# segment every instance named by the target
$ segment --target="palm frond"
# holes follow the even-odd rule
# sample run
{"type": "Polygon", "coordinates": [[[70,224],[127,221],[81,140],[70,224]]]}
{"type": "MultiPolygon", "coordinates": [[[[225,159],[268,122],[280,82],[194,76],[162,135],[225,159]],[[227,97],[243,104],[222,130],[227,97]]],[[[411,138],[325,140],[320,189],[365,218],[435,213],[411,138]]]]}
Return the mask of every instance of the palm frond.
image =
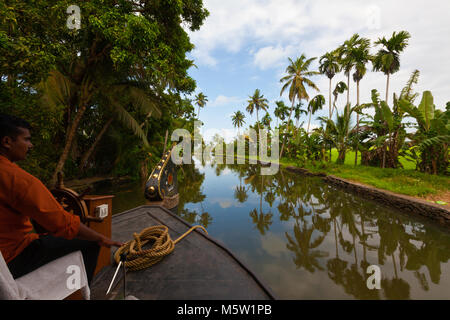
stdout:
{"type": "Polygon", "coordinates": [[[438,136],[426,139],[420,142],[418,145],[421,148],[426,148],[434,146],[438,146],[444,144],[449,144],[450,142],[450,135],[440,135],[442,136],[438,136]]]}
{"type": "Polygon", "coordinates": [[[130,95],[132,102],[132,104],[136,106],[138,108],[148,114],[148,113],[152,112],[153,115],[154,113],[156,118],[160,118],[162,114],[161,110],[160,109],[157,105],[155,101],[143,90],[135,87],[130,87],[129,90],[130,95]]]}
{"type": "Polygon", "coordinates": [[[149,145],[147,138],[144,132],[138,123],[133,116],[131,116],[129,112],[122,107],[118,102],[114,100],[110,100],[111,104],[113,104],[117,113],[118,119],[127,127],[133,131],[133,133],[141,139],[146,147],[150,146],[149,145]]]}
{"type": "Polygon", "coordinates": [[[390,131],[394,130],[393,129],[394,123],[394,119],[393,114],[389,107],[385,101],[381,101],[381,111],[382,109],[383,118],[386,122],[390,131]]]}
{"type": "Polygon", "coordinates": [[[419,94],[420,93],[413,93],[413,85],[418,83],[418,81],[420,74],[419,70],[415,70],[410,77],[406,85],[402,90],[400,95],[400,99],[404,99],[412,103],[413,103],[419,94]]]}
{"type": "Polygon", "coordinates": [[[425,120],[422,113],[418,110],[418,108],[413,105],[408,101],[404,99],[400,99],[398,103],[399,104],[399,108],[410,115],[411,117],[415,118],[420,127],[425,127],[425,120]]]}

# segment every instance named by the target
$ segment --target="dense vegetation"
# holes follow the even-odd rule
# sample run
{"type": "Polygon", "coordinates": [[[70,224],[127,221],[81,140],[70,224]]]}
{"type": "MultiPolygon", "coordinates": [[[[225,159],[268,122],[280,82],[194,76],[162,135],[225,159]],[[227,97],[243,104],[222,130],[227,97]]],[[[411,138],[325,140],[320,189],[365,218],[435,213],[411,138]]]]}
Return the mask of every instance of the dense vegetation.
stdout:
{"type": "MultiPolygon", "coordinates": [[[[195,64],[185,56],[194,47],[183,27],[194,31],[199,29],[209,13],[204,7],[202,0],[164,1],[97,0],[80,3],[80,29],[69,28],[73,18],[68,9],[72,3],[68,1],[39,1],[29,3],[13,0],[0,3],[0,112],[16,115],[28,120],[33,126],[35,153],[20,165],[48,183],[54,183],[57,172],[63,171],[67,179],[106,174],[144,177],[168,145],[167,136],[176,128],[185,128],[194,133],[193,123],[209,100],[204,93],[197,94],[193,100],[186,98],[195,91],[196,83],[187,73],[195,64]]],[[[280,155],[281,163],[294,163],[298,166],[333,170],[338,166],[351,163],[385,169],[414,169],[426,174],[447,175],[449,162],[448,145],[450,141],[450,105],[435,107],[432,92],[415,93],[414,86],[419,80],[419,70],[414,72],[402,91],[389,96],[389,81],[400,68],[400,55],[408,47],[409,33],[403,30],[373,42],[378,51],[373,55],[371,41],[356,34],[337,48],[319,57],[309,58],[304,54],[294,59],[289,58],[286,74],[280,81],[283,85],[280,94],[287,93],[291,105],[277,100],[274,112],[276,123],[267,111],[271,107],[259,88],[250,96],[246,106],[232,115],[232,123],[240,132],[246,123],[245,113],[256,114],[257,122],[247,128],[280,130],[280,155]],[[383,100],[377,90],[371,90],[371,101],[360,101],[360,85],[369,69],[370,63],[374,72],[383,72],[386,76],[386,92],[383,100]],[[329,78],[328,103],[313,80],[320,74],[329,78]],[[318,118],[322,126],[311,130],[311,119],[317,111],[328,107],[327,116],[318,118]],[[350,104],[351,76],[356,86],[356,104],[350,104]],[[333,84],[333,80],[341,71],[348,81],[333,84]],[[338,106],[340,95],[346,95],[346,104],[338,106]],[[319,62],[319,70],[311,70],[315,59],[319,62]],[[310,97],[311,91],[318,93],[310,97]]]]}
{"type": "MultiPolygon", "coordinates": [[[[273,133],[275,128],[279,130],[282,143],[279,156],[281,163],[289,163],[314,169],[319,168],[335,172],[336,167],[350,161],[345,157],[351,152],[354,158],[350,162],[355,166],[361,165],[374,167],[399,169],[407,167],[427,174],[440,175],[448,175],[449,159],[448,146],[450,142],[450,102],[438,108],[434,105],[433,96],[430,91],[423,92],[421,96],[413,90],[419,79],[419,71],[415,70],[401,92],[392,94],[392,106],[388,104],[390,79],[400,68],[400,53],[407,47],[410,36],[407,31],[393,32],[391,39],[381,38],[373,44],[379,48],[376,54],[370,54],[371,41],[356,34],[338,48],[319,57],[319,70],[312,70],[311,66],[316,57],[308,58],[303,54],[298,58],[289,60],[286,75],[280,81],[283,85],[280,96],[287,91],[291,106],[286,106],[283,101],[277,101],[274,113],[277,122],[273,126],[268,112],[260,119],[259,111],[267,111],[268,107],[267,101],[258,89],[250,96],[246,109],[250,115],[256,110],[257,123],[249,128],[264,128],[273,133]],[[371,101],[360,102],[360,83],[368,71],[369,62],[375,72],[383,72],[386,76],[386,93],[384,101],[376,89],[371,90],[371,101]],[[310,98],[308,91],[319,89],[311,76],[324,75],[329,79],[328,98],[328,116],[317,118],[322,125],[310,131],[311,116],[325,107],[326,100],[322,93],[310,98]],[[344,72],[348,82],[338,82],[333,90],[332,80],[338,72],[344,72]],[[351,81],[351,75],[356,85],[356,104],[351,106],[350,99],[351,81]],[[337,103],[339,96],[346,93],[346,103],[340,109],[337,103]],[[299,124],[303,113],[307,122],[306,131],[303,127],[303,122],[299,124]],[[331,163],[333,153],[337,153],[335,164],[331,163]]],[[[245,116],[238,110],[232,117],[233,125],[239,129],[245,122],[245,116]]],[[[416,190],[405,193],[417,195],[428,194],[425,190],[416,190]]],[[[352,177],[357,180],[360,171],[356,166],[352,177]]],[[[382,170],[370,170],[382,176],[382,170]]],[[[411,176],[418,176],[410,171],[411,176]]]]}
{"type": "Polygon", "coordinates": [[[67,13],[72,1],[36,1],[26,2],[14,0],[0,3],[0,112],[21,116],[32,124],[36,152],[21,165],[45,181],[53,184],[57,172],[63,170],[67,178],[111,173],[119,175],[147,176],[148,167],[157,162],[165,146],[165,136],[175,128],[191,127],[195,112],[192,102],[185,97],[195,91],[196,83],[186,72],[194,63],[185,56],[193,47],[184,28],[198,30],[209,13],[203,6],[202,0],[166,1],[95,0],[79,2],[80,14],[80,29],[68,27],[76,21],[76,16],[67,13]]]}

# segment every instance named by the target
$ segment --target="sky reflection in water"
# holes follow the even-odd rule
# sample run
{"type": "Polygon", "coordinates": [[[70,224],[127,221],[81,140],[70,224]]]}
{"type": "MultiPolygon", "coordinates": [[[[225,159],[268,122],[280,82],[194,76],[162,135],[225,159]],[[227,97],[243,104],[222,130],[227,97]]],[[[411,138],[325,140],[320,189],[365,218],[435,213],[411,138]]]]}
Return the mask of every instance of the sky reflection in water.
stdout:
{"type": "MultiPolygon", "coordinates": [[[[283,170],[273,176],[260,176],[259,166],[206,164],[202,166],[197,161],[196,165],[186,165],[178,171],[180,198],[178,214],[190,223],[204,225],[211,236],[222,242],[246,264],[281,299],[450,299],[450,294],[450,231],[434,226],[426,220],[413,218],[323,183],[319,178],[300,176],[283,170]],[[368,265],[379,265],[382,275],[381,290],[368,290],[366,283],[368,265]]],[[[117,194],[113,204],[114,212],[120,212],[145,203],[141,186],[135,186],[117,194]]]]}

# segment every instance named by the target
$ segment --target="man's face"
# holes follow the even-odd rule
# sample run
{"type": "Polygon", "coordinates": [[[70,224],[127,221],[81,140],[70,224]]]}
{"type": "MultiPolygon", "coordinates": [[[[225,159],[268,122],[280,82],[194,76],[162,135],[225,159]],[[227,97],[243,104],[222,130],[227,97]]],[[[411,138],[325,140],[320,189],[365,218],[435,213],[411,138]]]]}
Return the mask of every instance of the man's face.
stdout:
{"type": "Polygon", "coordinates": [[[9,160],[13,162],[19,161],[25,159],[29,151],[33,148],[33,144],[31,142],[31,135],[28,129],[24,128],[19,128],[20,132],[15,139],[12,137],[4,137],[2,140],[2,147],[7,150],[5,154],[9,159],[9,160]]]}

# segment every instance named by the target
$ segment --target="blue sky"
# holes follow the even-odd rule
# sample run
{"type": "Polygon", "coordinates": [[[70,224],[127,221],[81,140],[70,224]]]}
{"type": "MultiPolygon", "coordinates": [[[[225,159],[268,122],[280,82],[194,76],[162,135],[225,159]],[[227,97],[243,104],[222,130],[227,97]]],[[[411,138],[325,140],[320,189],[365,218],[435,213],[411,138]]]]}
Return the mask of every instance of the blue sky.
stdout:
{"type": "MultiPolygon", "coordinates": [[[[258,88],[269,101],[269,112],[274,120],[273,112],[276,100],[282,100],[290,106],[286,93],[280,98],[281,85],[279,81],[288,65],[288,57],[294,59],[304,53],[308,57],[318,57],[336,48],[356,32],[374,42],[380,37],[390,37],[394,31],[408,30],[412,37],[406,50],[401,55],[401,70],[391,77],[390,93],[399,93],[415,69],[421,72],[419,82],[415,87],[417,92],[431,90],[435,99],[436,108],[444,109],[445,103],[450,100],[450,21],[447,16],[450,11],[450,1],[442,0],[421,1],[417,0],[375,0],[371,1],[349,0],[334,1],[330,0],[204,0],[205,6],[211,13],[200,30],[189,34],[196,48],[188,55],[198,67],[190,69],[190,74],[197,82],[198,87],[195,93],[202,92],[208,97],[208,103],[200,112],[200,119],[205,123],[203,133],[207,139],[220,130],[225,137],[232,134],[231,114],[240,109],[246,116],[246,125],[256,122],[256,115],[250,116],[245,110],[247,98],[258,88]]],[[[360,86],[362,104],[369,101],[371,89],[377,88],[382,98],[385,94],[386,78],[382,73],[373,73],[369,64],[369,71],[360,86]]],[[[326,99],[328,104],[328,79],[324,75],[312,78],[326,99]]],[[[356,86],[352,80],[350,91],[350,101],[356,104],[356,86]]],[[[347,81],[342,72],[333,79],[333,86],[339,81],[347,81]]],[[[316,116],[326,115],[327,109],[317,113],[313,118],[311,126],[317,125],[316,116]]],[[[346,99],[344,94],[338,101],[338,108],[342,109],[346,99]]],[[[317,94],[314,90],[309,90],[310,98],[317,94]]],[[[318,60],[311,68],[317,70],[318,60]]],[[[375,46],[370,52],[374,53],[379,49],[375,46]]],[[[308,122],[305,116],[300,121],[308,122]]]]}

